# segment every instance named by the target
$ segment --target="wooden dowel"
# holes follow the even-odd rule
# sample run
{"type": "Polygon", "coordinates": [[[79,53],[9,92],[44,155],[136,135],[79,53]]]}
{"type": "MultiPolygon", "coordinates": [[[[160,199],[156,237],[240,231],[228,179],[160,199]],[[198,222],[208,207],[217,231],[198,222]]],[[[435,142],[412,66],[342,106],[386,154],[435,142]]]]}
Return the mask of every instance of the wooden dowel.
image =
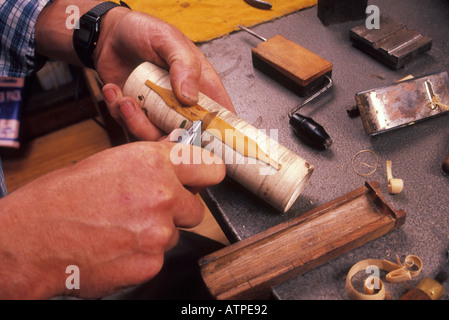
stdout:
{"type": "Polygon", "coordinates": [[[123,91],[126,96],[136,97],[152,122],[162,130],[168,133],[180,127],[189,128],[195,120],[200,120],[204,113],[214,113],[217,117],[202,134],[202,147],[223,158],[226,165],[227,175],[281,212],[287,211],[293,204],[305,187],[314,169],[313,165],[294,153],[260,130],[249,124],[200,92],[198,105],[184,108],[191,112],[178,112],[173,100],[160,92],[168,92],[162,88],[171,89],[169,75],[167,71],[146,61],[136,68],[131,74],[125,84],[123,91]],[[260,157],[255,158],[246,154],[246,148],[250,148],[249,141],[254,141],[257,145],[257,153],[260,157]],[[222,137],[224,122],[227,128],[233,128],[231,136],[222,137]],[[245,144],[244,148],[234,147],[240,144],[245,144]],[[243,153],[235,150],[245,150],[243,153]]]}

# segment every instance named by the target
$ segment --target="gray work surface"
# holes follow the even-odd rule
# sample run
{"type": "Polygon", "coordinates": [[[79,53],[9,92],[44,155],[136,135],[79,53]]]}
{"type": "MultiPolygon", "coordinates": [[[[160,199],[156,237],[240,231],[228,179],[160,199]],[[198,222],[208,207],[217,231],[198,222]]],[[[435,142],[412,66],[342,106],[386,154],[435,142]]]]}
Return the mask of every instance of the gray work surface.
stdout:
{"type": "MultiPolygon", "coordinates": [[[[288,212],[281,214],[232,181],[226,180],[219,185],[208,189],[205,195],[207,204],[232,242],[248,238],[273,226],[299,216],[303,213],[362,186],[366,179],[379,182],[386,201],[395,209],[403,209],[407,216],[405,224],[399,229],[360,247],[292,280],[273,288],[273,295],[279,299],[348,299],[345,290],[346,275],[352,265],[365,258],[395,260],[397,254],[401,260],[408,255],[419,255],[425,266],[417,279],[390,287],[395,300],[425,277],[435,277],[446,257],[446,252],[449,248],[449,176],[442,171],[442,163],[449,153],[449,119],[447,115],[373,137],[366,136],[360,117],[350,119],[345,109],[355,104],[355,93],[391,84],[410,74],[416,77],[449,70],[449,0],[373,0],[368,3],[378,5],[381,15],[387,15],[433,39],[432,49],[396,72],[352,46],[348,35],[352,27],[362,24],[364,20],[341,23],[325,27],[317,17],[317,8],[313,7],[251,28],[266,38],[280,34],[332,62],[334,86],[330,91],[302,109],[301,113],[323,125],[333,140],[333,146],[327,151],[317,151],[306,146],[295,138],[289,127],[288,112],[304,99],[284,88],[265,75],[252,67],[251,49],[261,41],[242,30],[228,36],[201,44],[200,47],[219,73],[240,117],[260,129],[278,129],[279,142],[314,165],[316,169],[305,189],[288,212]],[[379,169],[367,179],[358,175],[352,169],[352,157],[361,150],[373,150],[379,158],[379,169]],[[388,193],[385,160],[392,160],[393,177],[404,179],[404,190],[396,196],[388,193]]],[[[448,299],[449,284],[446,280],[444,299],[448,299]]]]}

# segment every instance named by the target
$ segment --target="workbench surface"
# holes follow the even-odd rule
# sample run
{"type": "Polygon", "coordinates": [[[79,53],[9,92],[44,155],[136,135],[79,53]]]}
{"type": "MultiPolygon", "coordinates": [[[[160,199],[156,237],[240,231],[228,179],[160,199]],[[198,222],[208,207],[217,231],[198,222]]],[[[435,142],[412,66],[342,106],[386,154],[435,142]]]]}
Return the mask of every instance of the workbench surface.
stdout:
{"type": "MultiPolygon", "coordinates": [[[[449,119],[447,115],[373,137],[366,136],[360,117],[350,119],[345,109],[355,104],[355,93],[391,84],[410,74],[416,77],[449,70],[449,1],[445,0],[373,0],[368,3],[379,6],[381,15],[387,15],[433,39],[432,49],[395,72],[352,46],[349,37],[350,28],[363,24],[364,20],[324,26],[317,17],[317,8],[313,7],[252,28],[257,33],[267,38],[280,34],[332,62],[334,86],[330,91],[302,109],[301,113],[323,125],[333,140],[333,146],[327,151],[317,151],[306,146],[295,138],[289,127],[288,112],[304,99],[281,86],[265,75],[252,67],[251,51],[260,41],[242,30],[228,36],[201,44],[200,47],[219,73],[241,118],[270,134],[270,129],[278,129],[279,142],[314,165],[315,170],[304,191],[289,211],[282,215],[229,179],[205,192],[206,202],[231,242],[242,240],[288,220],[364,185],[366,178],[357,175],[352,169],[352,159],[357,152],[368,149],[374,151],[379,159],[379,169],[366,179],[379,182],[385,199],[394,209],[402,209],[408,214],[404,226],[273,289],[274,297],[281,299],[347,299],[345,288],[346,275],[352,265],[365,258],[395,260],[397,255],[402,259],[409,254],[417,255],[423,260],[424,266],[420,276],[399,289],[401,294],[415,285],[424,277],[436,277],[449,249],[449,176],[443,172],[441,166],[449,151],[449,119]],[[404,190],[399,195],[390,195],[388,191],[385,160],[392,160],[393,176],[404,180],[404,190]]],[[[449,284],[446,280],[443,299],[448,299],[449,284]]]]}

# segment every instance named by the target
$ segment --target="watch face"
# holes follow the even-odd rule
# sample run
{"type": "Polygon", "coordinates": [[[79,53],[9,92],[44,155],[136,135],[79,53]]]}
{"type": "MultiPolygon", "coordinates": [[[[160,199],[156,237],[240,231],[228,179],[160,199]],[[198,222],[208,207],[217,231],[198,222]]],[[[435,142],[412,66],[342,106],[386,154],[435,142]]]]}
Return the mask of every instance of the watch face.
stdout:
{"type": "Polygon", "coordinates": [[[95,25],[81,21],[80,22],[80,28],[75,30],[76,38],[76,40],[78,44],[83,46],[88,47],[92,45],[93,38],[95,35],[95,25]]]}
{"type": "Polygon", "coordinates": [[[86,44],[89,43],[90,35],[90,31],[85,29],[79,29],[77,35],[78,40],[82,41],[81,42],[86,44]]]}
{"type": "Polygon", "coordinates": [[[72,38],[75,51],[83,64],[90,68],[94,68],[94,64],[92,60],[92,55],[98,41],[100,29],[100,22],[103,15],[111,9],[120,5],[113,2],[106,1],[97,5],[82,16],[79,21],[79,28],[74,30],[72,38]]]}

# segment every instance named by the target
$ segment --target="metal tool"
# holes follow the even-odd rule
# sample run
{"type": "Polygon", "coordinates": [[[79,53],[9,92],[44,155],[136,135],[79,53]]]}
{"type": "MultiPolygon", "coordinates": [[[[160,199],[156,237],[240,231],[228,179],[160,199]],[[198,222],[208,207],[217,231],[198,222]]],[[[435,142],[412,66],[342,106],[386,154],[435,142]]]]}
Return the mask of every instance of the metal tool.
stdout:
{"type": "Polygon", "coordinates": [[[208,128],[212,121],[217,117],[218,111],[210,112],[205,115],[202,120],[194,121],[190,129],[185,132],[184,134],[179,137],[177,142],[185,144],[192,144],[196,145],[201,146],[200,138],[203,132],[208,128]]]}
{"type": "Polygon", "coordinates": [[[314,100],[315,99],[326,91],[331,87],[332,87],[333,83],[332,79],[330,77],[326,76],[327,80],[328,80],[328,84],[320,90],[308,98],[297,106],[291,111],[289,113],[289,117],[292,117],[294,113],[298,111],[303,107],[314,100]]]}
{"type": "Polygon", "coordinates": [[[430,50],[432,46],[432,38],[423,35],[417,31],[408,29],[404,24],[396,21],[390,17],[380,16],[380,27],[376,28],[368,29],[365,23],[355,27],[350,30],[350,40],[356,48],[358,48],[394,70],[396,70],[403,67],[420,55],[430,50]]]}
{"type": "Polygon", "coordinates": [[[188,130],[179,137],[178,138],[177,142],[182,144],[193,145],[197,145],[201,146],[201,141],[197,141],[199,140],[197,139],[201,137],[201,130],[203,123],[203,121],[199,120],[198,121],[194,121],[193,124],[189,130],[188,130]]]}
{"type": "Polygon", "coordinates": [[[373,136],[381,133],[411,125],[421,121],[445,114],[449,111],[439,106],[438,101],[445,105],[449,104],[449,78],[448,74],[445,70],[444,72],[404,81],[387,86],[369,90],[357,93],[355,97],[365,130],[366,134],[373,136]]]}
{"type": "Polygon", "coordinates": [[[238,27],[250,34],[264,42],[268,39],[258,34],[250,29],[245,27],[241,25],[237,25],[240,26],[238,27]]]}
{"type": "MultiPolygon", "coordinates": [[[[323,127],[319,124],[315,122],[312,118],[306,117],[296,112],[328,90],[333,85],[333,81],[328,74],[322,74],[321,77],[323,77],[327,80],[327,84],[289,112],[288,117],[289,115],[290,120],[289,122],[298,138],[308,145],[320,149],[328,149],[332,144],[332,140],[323,127]]],[[[240,28],[252,35],[265,42],[269,40],[264,37],[243,26],[239,25],[240,28]]],[[[297,45],[293,43],[289,43],[289,47],[293,46],[293,51],[297,50],[297,45]]],[[[275,64],[278,59],[273,59],[272,63],[275,64]]],[[[283,53],[277,53],[280,55],[283,53]]]]}
{"type": "Polygon", "coordinates": [[[290,118],[289,123],[292,127],[297,137],[309,145],[310,145],[319,149],[326,149],[330,148],[333,142],[329,135],[322,126],[309,117],[305,117],[297,112],[298,111],[307,104],[309,103],[329,89],[333,84],[331,78],[327,77],[329,83],[319,91],[307,99],[296,107],[288,114],[290,118]]]}
{"type": "Polygon", "coordinates": [[[272,7],[271,3],[265,1],[259,0],[243,0],[247,3],[252,6],[256,8],[267,10],[270,10],[272,7]]]}

